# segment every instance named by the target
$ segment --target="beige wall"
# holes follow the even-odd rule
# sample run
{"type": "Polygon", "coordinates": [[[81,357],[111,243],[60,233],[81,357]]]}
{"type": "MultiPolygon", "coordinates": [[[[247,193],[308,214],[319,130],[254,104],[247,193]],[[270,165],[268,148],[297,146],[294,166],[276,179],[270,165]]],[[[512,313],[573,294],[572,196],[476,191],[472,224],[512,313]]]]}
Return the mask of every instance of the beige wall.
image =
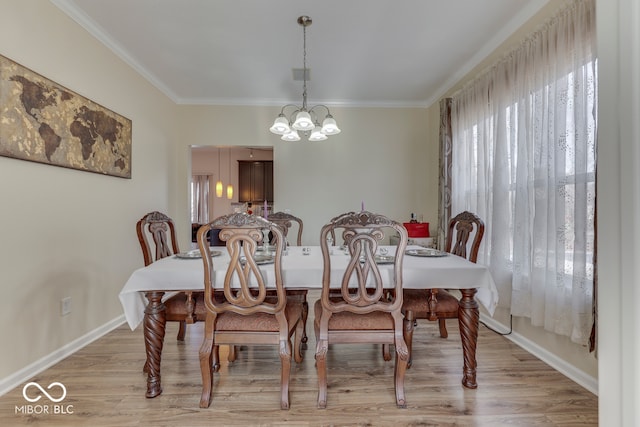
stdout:
{"type": "Polygon", "coordinates": [[[132,120],[133,126],[132,179],[125,179],[0,157],[1,220],[0,225],[0,287],[3,296],[0,300],[0,342],[4,343],[0,357],[0,379],[9,376],[122,315],[118,294],[133,269],[143,263],[133,224],[147,211],[158,209],[173,214],[168,170],[172,169],[173,122],[176,106],[49,2],[44,0],[2,2],[0,17],[0,53],[60,84],[132,120]],[[72,297],[72,313],[64,317],[60,316],[60,299],[68,296],[72,297]]]}
{"type": "Polygon", "coordinates": [[[437,213],[438,150],[427,129],[438,124],[425,109],[334,108],[332,112],[343,132],[322,142],[285,142],[267,131],[280,110],[275,107],[236,107],[180,106],[179,138],[174,165],[183,184],[178,186],[175,209],[182,237],[189,226],[187,184],[190,172],[190,145],[273,146],[275,210],[288,210],[304,219],[303,244],[317,244],[321,226],[336,214],[351,210],[359,210],[363,200],[366,209],[383,213],[397,220],[407,221],[411,212],[424,215],[424,221],[431,222],[434,230],[437,213]]]}

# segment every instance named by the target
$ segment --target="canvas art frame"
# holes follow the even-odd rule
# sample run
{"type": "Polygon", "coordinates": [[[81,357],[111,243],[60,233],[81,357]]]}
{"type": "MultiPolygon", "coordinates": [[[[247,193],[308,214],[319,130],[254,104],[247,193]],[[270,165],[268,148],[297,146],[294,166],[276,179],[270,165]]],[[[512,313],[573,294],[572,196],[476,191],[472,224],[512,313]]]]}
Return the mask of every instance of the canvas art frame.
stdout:
{"type": "Polygon", "coordinates": [[[131,175],[132,121],[60,85],[0,54],[0,156],[36,162],[129,179],[131,175]]]}

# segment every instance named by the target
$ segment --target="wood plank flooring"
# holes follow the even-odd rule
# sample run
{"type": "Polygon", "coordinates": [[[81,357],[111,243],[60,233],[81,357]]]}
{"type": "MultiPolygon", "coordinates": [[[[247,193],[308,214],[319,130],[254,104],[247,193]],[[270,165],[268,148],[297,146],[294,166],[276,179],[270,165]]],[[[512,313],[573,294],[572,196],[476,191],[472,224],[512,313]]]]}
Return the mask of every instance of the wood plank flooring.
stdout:
{"type": "MultiPolygon", "coordinates": [[[[291,410],[279,410],[279,361],[275,347],[243,347],[236,362],[229,364],[226,359],[226,347],[221,350],[223,361],[220,373],[216,375],[212,406],[207,409],[198,408],[201,386],[198,351],[202,338],[203,324],[189,325],[185,342],[176,342],[177,325],[169,322],[163,351],[162,370],[163,394],[153,399],[145,399],[144,348],[141,328],[132,332],[125,324],[32,379],[45,388],[54,381],[64,384],[68,393],[62,402],[54,404],[45,397],[29,405],[48,405],[50,413],[26,414],[23,385],[0,397],[0,425],[87,426],[195,426],[242,425],[311,426],[321,425],[358,426],[399,425],[422,426],[595,426],[598,422],[598,398],[506,339],[481,326],[478,342],[478,390],[469,390],[461,386],[462,351],[456,321],[448,321],[449,339],[440,339],[436,322],[421,321],[414,335],[414,362],[407,374],[405,389],[408,405],[406,409],[396,409],[393,390],[393,362],[384,362],[379,345],[343,345],[330,348],[328,403],[327,410],[316,409],[317,385],[314,357],[313,321],[310,316],[308,327],[310,341],[302,364],[293,364],[290,389],[291,410]],[[52,413],[57,405],[67,413],[52,413]]],[[[50,392],[54,398],[60,396],[62,389],[53,387],[50,392]]],[[[33,388],[28,396],[38,396],[33,388]]]]}

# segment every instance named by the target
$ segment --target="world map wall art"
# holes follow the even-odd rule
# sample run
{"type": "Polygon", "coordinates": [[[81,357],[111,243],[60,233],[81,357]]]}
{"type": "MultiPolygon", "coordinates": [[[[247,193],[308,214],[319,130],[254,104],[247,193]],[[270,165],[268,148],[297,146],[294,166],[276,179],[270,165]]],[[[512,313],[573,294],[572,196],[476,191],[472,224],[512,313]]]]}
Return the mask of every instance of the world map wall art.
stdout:
{"type": "Polygon", "coordinates": [[[132,125],[130,120],[91,101],[1,55],[0,56],[0,156],[8,157],[125,178],[131,178],[131,139],[132,125]]]}

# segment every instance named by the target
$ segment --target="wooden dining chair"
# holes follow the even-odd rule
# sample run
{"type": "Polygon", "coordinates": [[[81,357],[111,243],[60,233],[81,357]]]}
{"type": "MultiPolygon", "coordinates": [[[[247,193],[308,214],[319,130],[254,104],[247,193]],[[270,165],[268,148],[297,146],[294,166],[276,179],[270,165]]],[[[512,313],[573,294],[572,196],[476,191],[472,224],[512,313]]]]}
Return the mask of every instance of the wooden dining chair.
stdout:
{"type": "MultiPolygon", "coordinates": [[[[160,259],[180,253],[177,239],[175,225],[172,219],[165,214],[157,211],[153,211],[143,216],[136,224],[136,231],[143,255],[145,267],[160,259]]],[[[187,291],[178,293],[165,301],[166,320],[179,322],[179,327],[177,339],[182,342],[185,336],[187,324],[192,324],[199,320],[204,320],[204,307],[203,303],[204,293],[197,291],[187,291]]]]}
{"type": "MultiPolygon", "coordinates": [[[[302,235],[304,225],[302,219],[287,212],[276,212],[268,215],[268,220],[280,226],[283,232],[284,238],[288,245],[302,246],[302,235]],[[290,232],[293,228],[297,229],[294,243],[290,242],[287,238],[290,232]]],[[[305,346],[308,340],[306,331],[306,327],[308,315],[308,302],[307,298],[308,292],[306,289],[290,289],[286,291],[289,296],[299,298],[303,305],[303,331],[302,342],[305,346]]]]}
{"type": "Polygon", "coordinates": [[[205,408],[210,406],[214,372],[219,364],[217,352],[218,345],[274,345],[278,348],[281,364],[281,409],[289,409],[289,383],[292,353],[296,362],[302,362],[301,342],[302,332],[302,305],[298,299],[287,297],[282,278],[282,260],[284,241],[283,232],[279,226],[260,217],[240,212],[220,217],[200,228],[197,234],[198,245],[203,254],[208,248],[206,233],[212,228],[220,228],[220,239],[226,242],[230,260],[225,272],[223,283],[218,285],[222,292],[214,290],[214,263],[210,254],[203,256],[204,272],[204,297],[206,312],[204,338],[199,354],[203,385],[200,407],[205,408]],[[266,268],[271,269],[273,273],[260,271],[261,253],[256,251],[263,239],[263,230],[267,230],[274,235],[275,248],[266,268]],[[267,292],[268,287],[275,290],[275,294],[267,292]],[[291,342],[291,336],[295,336],[293,348],[291,342]]]}
{"type": "MultiPolygon", "coordinates": [[[[446,290],[446,283],[443,283],[443,288],[437,289],[404,289],[404,297],[403,310],[407,324],[405,328],[407,334],[412,337],[416,319],[427,319],[431,321],[438,321],[440,336],[447,339],[446,319],[458,319],[458,299],[452,294],[446,290]]],[[[446,240],[445,251],[467,259],[472,262],[476,262],[480,245],[484,234],[484,223],[476,214],[464,210],[449,221],[446,240]]],[[[412,339],[407,337],[410,352],[412,339]]]]}
{"type": "Polygon", "coordinates": [[[298,246],[302,246],[303,223],[302,219],[291,214],[287,212],[276,212],[268,215],[268,220],[277,224],[280,225],[283,231],[284,239],[290,244],[298,246]],[[295,223],[297,230],[296,234],[295,243],[288,241],[288,235],[294,225],[295,223]]]}
{"type": "Polygon", "coordinates": [[[403,337],[402,298],[402,263],[408,238],[406,229],[399,223],[384,216],[365,211],[343,214],[333,219],[321,229],[320,244],[323,257],[323,273],[321,297],[314,305],[315,320],[314,325],[317,344],[316,359],[319,392],[317,404],[318,408],[327,408],[327,353],[331,344],[342,343],[371,343],[395,346],[396,359],[394,380],[396,405],[405,409],[404,379],[408,361],[408,348],[403,337]],[[337,283],[332,283],[332,261],[327,237],[332,230],[339,231],[349,251],[349,264],[337,283]],[[392,265],[378,265],[375,258],[379,243],[385,236],[385,231],[398,233],[400,238],[392,265]],[[386,278],[394,292],[385,292],[384,283],[386,278]]]}

